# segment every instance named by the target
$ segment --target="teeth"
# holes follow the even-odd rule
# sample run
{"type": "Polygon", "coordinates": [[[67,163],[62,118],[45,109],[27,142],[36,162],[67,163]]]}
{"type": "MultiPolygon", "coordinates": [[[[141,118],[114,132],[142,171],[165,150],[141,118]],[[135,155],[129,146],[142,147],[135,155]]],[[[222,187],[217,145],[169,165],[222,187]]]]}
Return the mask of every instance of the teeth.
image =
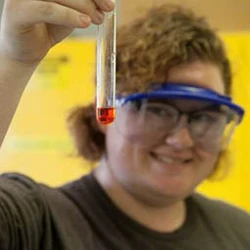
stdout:
{"type": "Polygon", "coordinates": [[[187,159],[186,160],[184,159],[169,158],[169,157],[161,155],[153,154],[152,154],[157,160],[163,162],[161,163],[170,164],[175,164],[186,163],[190,160],[187,159]]]}
{"type": "Polygon", "coordinates": [[[179,160],[175,160],[164,156],[160,156],[156,155],[156,158],[162,162],[168,164],[172,164],[180,162],[179,160]]]}

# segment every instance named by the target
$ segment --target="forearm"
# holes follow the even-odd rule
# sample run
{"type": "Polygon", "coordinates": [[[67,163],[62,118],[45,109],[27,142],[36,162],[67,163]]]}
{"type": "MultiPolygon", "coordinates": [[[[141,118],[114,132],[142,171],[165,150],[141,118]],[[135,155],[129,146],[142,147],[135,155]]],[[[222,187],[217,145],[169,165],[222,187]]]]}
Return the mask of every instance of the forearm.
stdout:
{"type": "Polygon", "coordinates": [[[10,123],[18,105],[20,99],[27,83],[32,75],[37,65],[30,64],[30,65],[15,61],[9,59],[0,53],[0,146],[1,146],[10,123]]]}

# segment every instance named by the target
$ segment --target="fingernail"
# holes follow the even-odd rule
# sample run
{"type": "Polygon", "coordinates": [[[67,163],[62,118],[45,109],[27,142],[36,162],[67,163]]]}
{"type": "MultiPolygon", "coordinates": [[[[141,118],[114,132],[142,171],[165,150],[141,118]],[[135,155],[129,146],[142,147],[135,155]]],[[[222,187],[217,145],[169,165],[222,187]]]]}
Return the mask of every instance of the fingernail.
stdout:
{"type": "Polygon", "coordinates": [[[109,0],[108,3],[109,7],[112,8],[113,8],[115,4],[115,0],[109,0]]]}
{"type": "Polygon", "coordinates": [[[86,15],[82,15],[84,14],[80,15],[80,20],[83,25],[88,25],[91,21],[90,17],[86,15]]]}

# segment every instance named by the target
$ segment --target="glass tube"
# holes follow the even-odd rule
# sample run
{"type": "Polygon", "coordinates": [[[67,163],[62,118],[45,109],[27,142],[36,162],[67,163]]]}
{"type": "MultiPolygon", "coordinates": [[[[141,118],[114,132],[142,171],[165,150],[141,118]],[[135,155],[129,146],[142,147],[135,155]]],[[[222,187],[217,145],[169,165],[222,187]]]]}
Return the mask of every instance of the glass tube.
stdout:
{"type": "Polygon", "coordinates": [[[115,118],[115,114],[116,80],[116,8],[113,11],[105,14],[105,18],[104,23],[98,26],[97,51],[97,59],[96,92],[96,114],[98,122],[102,124],[109,124],[113,122],[115,118]]]}

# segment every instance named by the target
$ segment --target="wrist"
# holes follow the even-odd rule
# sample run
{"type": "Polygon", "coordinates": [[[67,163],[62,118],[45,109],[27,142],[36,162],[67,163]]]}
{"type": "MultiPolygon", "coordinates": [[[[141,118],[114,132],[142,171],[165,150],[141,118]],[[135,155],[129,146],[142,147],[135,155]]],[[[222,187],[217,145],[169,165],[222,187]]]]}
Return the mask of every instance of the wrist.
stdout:
{"type": "Polygon", "coordinates": [[[20,86],[23,81],[24,85],[29,79],[32,75],[36,68],[39,63],[35,62],[29,63],[18,60],[16,60],[8,56],[2,51],[0,49],[0,66],[1,64],[0,71],[0,83],[10,84],[12,82],[17,84],[20,86]]]}

